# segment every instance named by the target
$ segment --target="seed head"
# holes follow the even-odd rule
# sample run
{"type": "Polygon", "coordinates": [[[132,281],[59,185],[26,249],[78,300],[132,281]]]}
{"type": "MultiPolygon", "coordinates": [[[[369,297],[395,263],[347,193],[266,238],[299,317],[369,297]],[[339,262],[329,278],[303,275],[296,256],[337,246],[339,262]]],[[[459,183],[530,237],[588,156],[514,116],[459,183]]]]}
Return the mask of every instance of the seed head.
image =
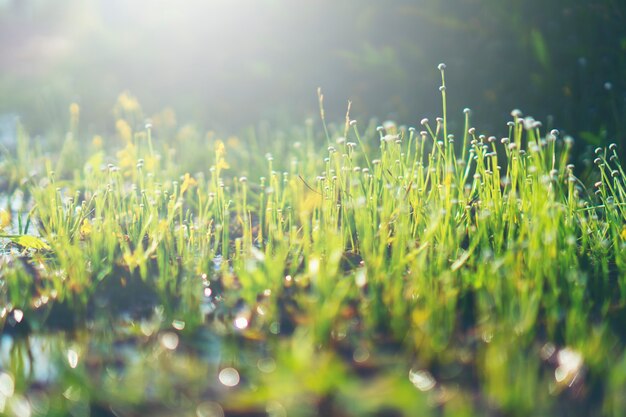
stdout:
{"type": "Polygon", "coordinates": [[[471,112],[472,111],[468,108],[464,108],[463,111],[464,114],[469,115],[471,112]]]}
{"type": "Polygon", "coordinates": [[[473,127],[472,127],[468,129],[468,133],[471,135],[474,135],[476,131],[477,130],[473,127]]]}
{"type": "Polygon", "coordinates": [[[441,63],[438,65],[438,69],[441,71],[443,71],[447,68],[446,67],[445,63],[441,63]]]}
{"type": "Polygon", "coordinates": [[[429,121],[428,118],[423,118],[420,122],[420,124],[424,126],[428,124],[429,121]]]}
{"type": "Polygon", "coordinates": [[[353,127],[356,126],[357,122],[357,121],[353,119],[354,120],[350,120],[349,125],[353,127]]]}

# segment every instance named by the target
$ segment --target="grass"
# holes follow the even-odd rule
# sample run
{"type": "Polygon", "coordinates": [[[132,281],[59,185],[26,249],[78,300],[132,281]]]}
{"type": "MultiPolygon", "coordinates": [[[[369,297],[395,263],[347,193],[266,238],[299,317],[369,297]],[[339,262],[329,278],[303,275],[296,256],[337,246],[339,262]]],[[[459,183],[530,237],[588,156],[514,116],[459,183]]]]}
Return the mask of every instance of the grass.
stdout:
{"type": "Polygon", "coordinates": [[[147,123],[135,98],[123,93],[115,107],[116,135],[87,141],[79,124],[79,106],[71,105],[68,132],[58,153],[32,143],[23,128],[18,133],[18,149],[1,161],[8,204],[3,216],[5,250],[0,277],[0,414],[12,415],[264,415],[422,415],[445,416],[496,415],[623,415],[626,384],[626,180],[614,145],[595,150],[594,184],[582,182],[571,162],[572,140],[514,110],[504,139],[478,134],[465,110],[462,131],[452,136],[446,110],[445,66],[441,66],[442,119],[422,120],[418,129],[388,123],[362,125],[347,116],[344,124],[324,124],[321,137],[311,123],[282,132],[262,127],[243,138],[218,139],[216,133],[200,134],[192,126],[174,127],[162,114],[147,123]]]}

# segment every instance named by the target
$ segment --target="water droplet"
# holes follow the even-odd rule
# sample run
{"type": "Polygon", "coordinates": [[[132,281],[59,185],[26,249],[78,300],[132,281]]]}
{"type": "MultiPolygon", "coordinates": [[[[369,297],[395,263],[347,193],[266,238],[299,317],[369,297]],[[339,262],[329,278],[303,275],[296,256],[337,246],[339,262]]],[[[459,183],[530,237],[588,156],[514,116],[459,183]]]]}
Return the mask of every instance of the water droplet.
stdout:
{"type": "Polygon", "coordinates": [[[233,368],[229,367],[222,369],[219,373],[218,378],[220,382],[224,385],[228,387],[233,387],[239,384],[240,378],[238,371],[233,368]]]}
{"type": "Polygon", "coordinates": [[[572,383],[576,379],[583,364],[583,358],[581,354],[567,347],[558,351],[557,358],[559,365],[555,371],[555,378],[557,382],[562,382],[568,384],[572,383]]]}
{"type": "Polygon", "coordinates": [[[270,373],[274,371],[276,369],[276,365],[275,361],[271,358],[267,357],[268,358],[262,358],[258,360],[257,365],[258,369],[262,372],[266,373],[270,373]]]}
{"type": "Polygon", "coordinates": [[[558,360],[561,365],[570,368],[576,369],[580,367],[583,363],[583,359],[581,354],[575,351],[570,348],[565,348],[560,350],[558,354],[558,360]]]}
{"type": "Polygon", "coordinates": [[[355,276],[355,282],[357,286],[361,288],[365,286],[367,284],[367,280],[366,269],[364,268],[360,268],[356,271],[355,276]]]}
{"type": "Polygon", "coordinates": [[[268,415],[268,417],[285,417],[287,416],[287,412],[284,406],[280,403],[276,401],[269,401],[267,404],[266,408],[266,412],[268,415]]]}
{"type": "Polygon", "coordinates": [[[7,398],[12,396],[14,392],[14,381],[11,375],[7,373],[0,373],[0,396],[7,398]]]}
{"type": "Polygon", "coordinates": [[[153,334],[154,330],[153,326],[150,322],[143,320],[140,324],[140,331],[146,336],[150,336],[153,334]]]}
{"type": "Polygon", "coordinates": [[[370,355],[369,351],[365,348],[361,347],[357,347],[353,353],[353,360],[358,363],[362,363],[368,360],[370,356],[370,355]]]}
{"type": "Polygon", "coordinates": [[[73,369],[77,367],[79,356],[77,352],[73,349],[69,349],[67,353],[67,358],[69,366],[73,369]]]}
{"type": "Polygon", "coordinates": [[[543,360],[547,360],[551,358],[556,351],[556,346],[555,348],[554,344],[548,342],[541,348],[540,352],[540,356],[543,360]]]}
{"type": "Polygon", "coordinates": [[[18,309],[14,309],[13,311],[13,315],[16,322],[16,323],[20,323],[22,320],[24,316],[24,314],[22,310],[18,309]]]}
{"type": "Polygon", "coordinates": [[[414,371],[412,368],[409,372],[409,379],[413,384],[417,388],[421,391],[428,391],[432,389],[436,384],[436,382],[432,375],[428,371],[424,370],[420,370],[414,371]]]}
{"type": "Polygon", "coordinates": [[[235,327],[242,330],[248,327],[249,323],[248,319],[246,317],[240,316],[235,319],[234,322],[235,327]]]}
{"type": "Polygon", "coordinates": [[[161,345],[166,349],[171,350],[175,350],[177,347],[179,342],[179,338],[177,334],[172,332],[165,332],[160,335],[159,338],[161,345]]]}
{"type": "Polygon", "coordinates": [[[175,320],[172,322],[172,326],[176,329],[179,330],[183,330],[185,327],[185,322],[181,320],[175,320]]]}
{"type": "Polygon", "coordinates": [[[198,405],[196,409],[196,417],[224,417],[224,412],[222,407],[218,403],[211,401],[207,401],[198,405]]]}
{"type": "Polygon", "coordinates": [[[15,396],[8,405],[10,410],[9,415],[12,415],[16,417],[30,417],[32,414],[32,410],[31,405],[27,398],[20,396],[15,396]]]}
{"type": "Polygon", "coordinates": [[[320,260],[317,258],[313,258],[309,260],[309,262],[308,269],[310,274],[314,276],[318,274],[320,269],[320,260]]]}
{"type": "Polygon", "coordinates": [[[557,367],[554,374],[555,374],[555,380],[558,382],[563,382],[566,378],[568,376],[568,372],[567,371],[564,367],[560,366],[558,367],[557,367]]]}

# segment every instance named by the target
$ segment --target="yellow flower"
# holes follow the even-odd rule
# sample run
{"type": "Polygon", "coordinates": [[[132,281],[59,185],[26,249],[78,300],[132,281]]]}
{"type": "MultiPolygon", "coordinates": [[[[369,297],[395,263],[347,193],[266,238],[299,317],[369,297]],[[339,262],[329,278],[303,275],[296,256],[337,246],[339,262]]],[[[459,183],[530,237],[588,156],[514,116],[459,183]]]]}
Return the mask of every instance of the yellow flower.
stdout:
{"type": "Polygon", "coordinates": [[[118,96],[117,102],[115,106],[115,112],[123,112],[130,113],[137,112],[141,110],[138,100],[127,91],[126,91],[118,96]]]}
{"type": "Polygon", "coordinates": [[[191,177],[189,173],[184,174],[184,178],[183,182],[181,186],[181,190],[180,192],[181,196],[191,187],[197,185],[197,181],[192,177],[191,177]]]}
{"type": "Polygon", "coordinates": [[[80,227],[80,234],[84,237],[85,237],[89,236],[92,232],[92,226],[89,220],[90,219],[84,218],[80,227]]]}
{"type": "Polygon", "coordinates": [[[120,168],[123,172],[125,176],[129,176],[135,170],[137,162],[137,148],[133,143],[129,142],[124,149],[117,152],[118,164],[120,168]]]}
{"type": "Polygon", "coordinates": [[[221,158],[217,161],[216,168],[217,170],[228,169],[230,168],[230,165],[222,158],[221,158]]]}
{"type": "Polygon", "coordinates": [[[152,117],[152,120],[156,128],[161,130],[165,129],[166,130],[172,129],[176,126],[177,122],[176,115],[175,111],[171,108],[167,107],[152,117]]]}
{"type": "Polygon", "coordinates": [[[2,230],[11,225],[11,213],[8,211],[4,210],[0,210],[0,230],[2,230]]]}
{"type": "Polygon", "coordinates": [[[241,145],[241,143],[238,137],[234,136],[229,136],[226,142],[229,148],[234,148],[236,149],[240,147],[241,145]]]}
{"type": "Polygon", "coordinates": [[[124,142],[129,143],[131,142],[132,138],[132,130],[130,126],[126,121],[122,119],[118,119],[116,123],[116,129],[119,135],[123,140],[124,142]]]}
{"type": "Polygon", "coordinates": [[[226,153],[225,145],[224,145],[223,141],[219,140],[218,139],[215,143],[216,159],[216,169],[218,172],[223,169],[227,169],[231,166],[225,161],[224,157],[226,153]]]}
{"type": "Polygon", "coordinates": [[[95,135],[92,140],[92,145],[97,149],[101,149],[103,145],[103,138],[99,135],[95,135]]]}
{"type": "Polygon", "coordinates": [[[176,140],[180,142],[183,142],[193,140],[198,137],[201,136],[193,125],[188,124],[184,126],[178,131],[178,132],[176,136],[176,140]]]}
{"type": "Polygon", "coordinates": [[[76,103],[72,103],[69,108],[70,116],[73,118],[77,118],[79,117],[80,109],[79,105],[76,103]]]}
{"type": "Polygon", "coordinates": [[[216,156],[219,158],[224,156],[225,154],[225,146],[223,142],[224,141],[218,140],[215,143],[216,156]]]}
{"type": "Polygon", "coordinates": [[[626,226],[624,226],[620,234],[621,238],[624,240],[626,240],[626,226]]]}

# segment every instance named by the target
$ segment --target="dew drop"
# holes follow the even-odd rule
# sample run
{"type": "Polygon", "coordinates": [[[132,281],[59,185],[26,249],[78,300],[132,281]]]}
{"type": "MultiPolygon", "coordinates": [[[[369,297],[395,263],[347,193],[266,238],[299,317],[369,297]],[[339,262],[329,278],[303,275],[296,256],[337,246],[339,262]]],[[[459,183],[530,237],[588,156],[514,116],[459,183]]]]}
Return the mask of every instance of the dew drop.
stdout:
{"type": "Polygon", "coordinates": [[[276,401],[269,401],[267,404],[266,408],[266,412],[268,416],[269,417],[285,417],[287,416],[287,412],[284,406],[280,403],[276,401]]]}
{"type": "Polygon", "coordinates": [[[365,268],[359,268],[356,273],[355,276],[355,282],[357,286],[361,288],[365,286],[367,283],[367,279],[366,272],[365,268]]]}
{"type": "Polygon", "coordinates": [[[75,349],[69,349],[67,353],[67,358],[69,366],[73,369],[77,367],[78,363],[79,356],[75,349]]]}
{"type": "Polygon", "coordinates": [[[16,322],[16,323],[20,323],[23,319],[24,315],[23,311],[19,309],[15,309],[14,311],[13,309],[13,315],[16,322]]]}
{"type": "Polygon", "coordinates": [[[235,319],[234,322],[235,327],[241,330],[242,330],[248,327],[249,323],[248,319],[246,317],[240,316],[235,319]]]}
{"type": "Polygon", "coordinates": [[[168,332],[161,334],[159,338],[161,345],[166,349],[171,350],[175,350],[177,347],[179,342],[179,338],[177,334],[172,332],[168,332]]]}
{"type": "Polygon", "coordinates": [[[428,391],[435,387],[436,382],[432,375],[428,371],[424,370],[420,370],[414,371],[412,368],[409,372],[409,379],[413,384],[417,388],[421,391],[428,391]]]}
{"type": "Polygon", "coordinates": [[[27,398],[20,396],[15,396],[12,400],[9,405],[10,412],[8,413],[16,417],[30,417],[32,414],[32,410],[31,405],[27,398]]]}
{"type": "Polygon", "coordinates": [[[228,387],[233,387],[239,384],[240,378],[238,371],[233,368],[229,367],[221,370],[218,376],[219,381],[224,385],[228,387]]]}
{"type": "Polygon", "coordinates": [[[7,373],[0,372],[0,396],[7,398],[12,396],[14,392],[14,381],[11,375],[7,373]]]}
{"type": "Polygon", "coordinates": [[[370,355],[369,351],[365,348],[361,347],[358,347],[354,350],[353,355],[353,360],[358,363],[362,363],[367,361],[369,359],[370,355]]]}
{"type": "Polygon", "coordinates": [[[185,322],[181,320],[173,320],[172,325],[176,330],[183,330],[185,327],[185,322]]]}
{"type": "Polygon", "coordinates": [[[222,407],[218,403],[211,401],[207,401],[198,405],[196,409],[196,417],[224,417],[224,412],[222,407]]]}
{"type": "Polygon", "coordinates": [[[266,373],[270,373],[274,371],[276,369],[276,365],[275,361],[271,358],[267,357],[269,358],[262,358],[258,360],[257,365],[258,369],[262,372],[266,373]]]}

